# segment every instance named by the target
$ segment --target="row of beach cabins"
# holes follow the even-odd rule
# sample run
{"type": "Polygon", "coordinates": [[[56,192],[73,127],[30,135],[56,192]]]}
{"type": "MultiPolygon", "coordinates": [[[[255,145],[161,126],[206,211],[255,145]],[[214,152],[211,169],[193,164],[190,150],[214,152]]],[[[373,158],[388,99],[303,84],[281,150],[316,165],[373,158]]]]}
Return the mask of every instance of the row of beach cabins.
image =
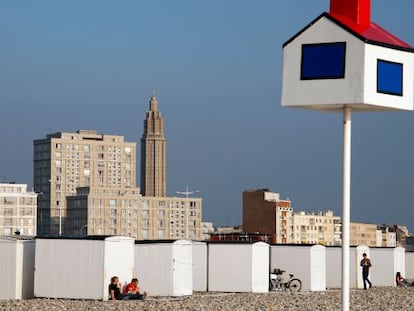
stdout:
{"type": "MultiPolygon", "coordinates": [[[[187,296],[197,292],[244,292],[263,293],[269,290],[269,273],[277,268],[293,274],[302,281],[302,291],[323,291],[327,289],[341,287],[341,248],[318,245],[270,245],[263,242],[249,243],[197,242],[186,240],[164,241],[136,241],[130,237],[113,236],[107,237],[69,238],[63,237],[27,239],[20,237],[0,237],[0,284],[8,285],[0,291],[0,299],[27,299],[35,297],[104,300],[108,300],[108,287],[111,276],[117,276],[124,285],[134,277],[139,278],[141,289],[147,292],[149,296],[187,296]]],[[[407,252],[403,247],[389,248],[370,248],[366,246],[359,246],[350,248],[350,288],[363,288],[359,263],[364,252],[370,257],[372,264],[370,278],[374,286],[395,286],[395,276],[397,271],[407,278],[414,278],[414,252],[407,252]]]]}

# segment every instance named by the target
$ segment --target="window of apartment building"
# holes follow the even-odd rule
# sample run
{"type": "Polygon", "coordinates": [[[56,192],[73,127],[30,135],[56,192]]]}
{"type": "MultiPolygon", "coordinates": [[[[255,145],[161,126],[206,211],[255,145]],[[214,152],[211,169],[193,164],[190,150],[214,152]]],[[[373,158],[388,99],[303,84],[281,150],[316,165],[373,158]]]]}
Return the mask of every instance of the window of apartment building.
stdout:
{"type": "Polygon", "coordinates": [[[143,210],[142,215],[143,219],[148,219],[149,217],[149,210],[143,210]]]}
{"type": "Polygon", "coordinates": [[[13,216],[13,209],[11,208],[4,208],[3,215],[6,216],[13,216]]]}
{"type": "Polygon", "coordinates": [[[115,199],[110,199],[109,202],[110,207],[116,207],[117,205],[117,203],[115,199]]]}
{"type": "Polygon", "coordinates": [[[158,238],[164,238],[165,236],[165,230],[158,230],[158,238]]]}
{"type": "Polygon", "coordinates": [[[165,220],[159,220],[159,228],[165,228],[165,220]]]}
{"type": "Polygon", "coordinates": [[[191,230],[190,229],[189,234],[191,237],[195,237],[196,235],[196,231],[195,230],[191,230]]]}
{"type": "Polygon", "coordinates": [[[116,217],[117,215],[117,210],[115,209],[110,209],[110,217],[116,217]]]}
{"type": "Polygon", "coordinates": [[[143,224],[143,228],[149,228],[149,219],[143,219],[142,224],[143,224]]]}
{"type": "Polygon", "coordinates": [[[149,202],[145,200],[143,202],[142,200],[142,205],[143,209],[147,209],[149,206],[149,202]]]}
{"type": "Polygon", "coordinates": [[[12,197],[4,197],[4,203],[7,204],[13,204],[14,202],[14,198],[12,197]]]}
{"type": "Polygon", "coordinates": [[[196,211],[190,211],[189,215],[192,216],[196,216],[197,215],[196,211]]]}
{"type": "Polygon", "coordinates": [[[117,220],[115,219],[110,219],[110,225],[111,227],[116,226],[117,222],[117,220]]]}

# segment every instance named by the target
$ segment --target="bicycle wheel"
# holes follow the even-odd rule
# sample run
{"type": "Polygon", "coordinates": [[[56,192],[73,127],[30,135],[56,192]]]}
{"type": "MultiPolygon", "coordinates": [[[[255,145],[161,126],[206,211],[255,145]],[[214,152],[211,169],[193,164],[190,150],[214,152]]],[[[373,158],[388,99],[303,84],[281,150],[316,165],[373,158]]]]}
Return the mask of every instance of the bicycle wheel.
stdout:
{"type": "Polygon", "coordinates": [[[288,282],[287,287],[288,288],[290,292],[299,292],[301,290],[302,284],[300,280],[295,278],[293,279],[292,279],[288,282]]]}

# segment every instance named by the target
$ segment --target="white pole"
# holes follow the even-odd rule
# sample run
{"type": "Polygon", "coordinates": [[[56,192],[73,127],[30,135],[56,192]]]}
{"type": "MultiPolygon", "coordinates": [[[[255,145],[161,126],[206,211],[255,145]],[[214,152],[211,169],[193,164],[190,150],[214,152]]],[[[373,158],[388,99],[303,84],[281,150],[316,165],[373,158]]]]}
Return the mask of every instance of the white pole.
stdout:
{"type": "Polygon", "coordinates": [[[342,311],[349,311],[349,291],[350,261],[349,251],[350,241],[350,211],[351,167],[351,108],[346,106],[345,105],[343,112],[343,120],[344,124],[343,133],[343,204],[342,227],[342,311]]]}

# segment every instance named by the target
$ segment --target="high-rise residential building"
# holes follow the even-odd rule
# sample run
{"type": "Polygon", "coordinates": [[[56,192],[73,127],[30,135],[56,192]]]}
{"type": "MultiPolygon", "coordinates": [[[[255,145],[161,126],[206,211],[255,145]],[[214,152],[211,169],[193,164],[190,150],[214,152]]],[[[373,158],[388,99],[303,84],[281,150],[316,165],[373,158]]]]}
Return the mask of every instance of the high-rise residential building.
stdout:
{"type": "Polygon", "coordinates": [[[34,190],[38,193],[37,234],[40,235],[64,233],[64,229],[66,213],[66,196],[76,194],[76,188],[81,186],[102,187],[135,188],[136,168],[136,142],[125,142],[123,136],[115,135],[101,135],[95,131],[81,130],[75,133],[63,132],[48,134],[45,139],[34,140],[34,190]]]}
{"type": "Polygon", "coordinates": [[[37,196],[36,192],[27,192],[27,184],[0,183],[0,235],[4,235],[8,236],[18,234],[31,236],[36,235],[36,218],[37,196]]]}
{"type": "Polygon", "coordinates": [[[290,200],[284,200],[280,199],[280,194],[271,192],[267,189],[259,189],[257,190],[247,190],[243,192],[243,231],[249,234],[258,233],[271,237],[271,242],[276,243],[291,243],[291,236],[289,231],[291,227],[291,221],[292,209],[290,200]]]}
{"type": "Polygon", "coordinates": [[[129,236],[139,240],[170,239],[186,239],[199,240],[203,239],[203,233],[201,228],[202,212],[201,208],[202,198],[160,197],[145,197],[140,194],[138,189],[125,189],[98,187],[79,187],[76,195],[67,197],[67,220],[66,229],[68,234],[77,235],[87,234],[92,235],[120,235],[129,236]]]}
{"type": "Polygon", "coordinates": [[[341,231],[340,216],[333,216],[333,211],[319,212],[311,212],[307,213],[303,211],[294,212],[292,216],[292,228],[291,232],[292,238],[292,243],[297,244],[321,244],[329,246],[341,245],[341,231]]]}
{"type": "Polygon", "coordinates": [[[161,114],[158,110],[158,103],[154,94],[149,101],[149,111],[146,112],[146,118],[144,122],[144,131],[141,140],[141,189],[143,196],[152,197],[166,197],[166,140],[164,136],[163,119],[161,114]]]}

